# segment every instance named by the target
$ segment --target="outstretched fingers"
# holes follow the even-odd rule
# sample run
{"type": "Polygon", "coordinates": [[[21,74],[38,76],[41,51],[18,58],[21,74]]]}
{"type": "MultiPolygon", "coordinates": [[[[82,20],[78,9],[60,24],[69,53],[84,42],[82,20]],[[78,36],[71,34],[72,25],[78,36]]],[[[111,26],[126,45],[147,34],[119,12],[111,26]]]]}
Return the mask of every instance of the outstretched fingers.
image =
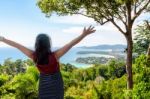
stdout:
{"type": "Polygon", "coordinates": [[[96,27],[90,25],[88,29],[88,31],[91,33],[93,33],[97,30],[93,29],[96,27]]]}
{"type": "Polygon", "coordinates": [[[91,33],[93,33],[97,30],[91,30],[91,33]]]}
{"type": "Polygon", "coordinates": [[[0,41],[3,41],[4,39],[4,37],[0,36],[0,41]]]}
{"type": "Polygon", "coordinates": [[[95,32],[97,30],[94,29],[95,27],[91,25],[86,29],[84,26],[83,35],[85,35],[85,36],[95,32]]]}

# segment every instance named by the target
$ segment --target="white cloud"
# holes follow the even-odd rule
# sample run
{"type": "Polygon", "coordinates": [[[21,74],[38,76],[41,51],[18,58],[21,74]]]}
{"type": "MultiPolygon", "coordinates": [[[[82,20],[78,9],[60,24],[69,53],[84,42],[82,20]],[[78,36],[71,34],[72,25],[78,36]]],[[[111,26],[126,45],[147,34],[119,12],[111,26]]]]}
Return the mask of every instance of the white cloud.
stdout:
{"type": "MultiPolygon", "coordinates": [[[[95,28],[97,30],[96,33],[91,35],[87,37],[78,44],[77,46],[88,46],[102,44],[125,44],[126,42],[124,37],[118,30],[115,26],[110,23],[108,23],[102,26],[98,24],[95,23],[92,19],[79,15],[76,15],[72,16],[66,16],[60,17],[52,16],[49,20],[45,21],[41,24],[41,21],[37,22],[37,24],[30,24],[33,22],[19,23],[19,21],[14,24],[7,24],[9,23],[4,24],[0,24],[1,27],[4,27],[2,28],[0,28],[1,33],[0,35],[4,36],[20,43],[26,46],[34,46],[35,38],[38,33],[47,33],[51,36],[52,40],[53,46],[62,46],[69,42],[76,37],[81,34],[84,26],[86,26],[86,27],[92,24],[95,28]],[[56,24],[54,25],[53,26],[53,21],[56,24]],[[46,24],[43,23],[45,22],[46,24]]],[[[5,44],[0,44],[0,46],[8,46],[5,44]]],[[[123,25],[118,22],[119,26],[121,26],[123,25]]]]}
{"type": "Polygon", "coordinates": [[[62,32],[65,33],[71,33],[78,34],[82,33],[83,27],[72,27],[68,28],[62,29],[62,32]]]}
{"type": "MultiPolygon", "coordinates": [[[[100,26],[95,26],[96,32],[97,33],[95,33],[91,35],[90,35],[84,39],[77,45],[75,46],[90,46],[102,44],[126,44],[126,42],[124,36],[120,33],[119,32],[113,25],[109,24],[107,25],[102,26],[98,25],[100,26]]],[[[63,31],[65,35],[66,32],[66,35],[72,35],[71,39],[75,38],[76,37],[82,32],[83,28],[84,27],[77,26],[74,26],[70,27],[62,29],[62,33],[63,31]]]]}
{"type": "MultiPolygon", "coordinates": [[[[50,27],[47,25],[43,25],[43,26],[36,24],[38,25],[32,24],[30,25],[29,23],[23,24],[16,23],[3,26],[3,28],[0,28],[1,34],[1,35],[6,37],[10,39],[20,43],[26,46],[34,46],[35,38],[38,33],[48,33],[51,37],[53,46],[62,46],[69,42],[76,37],[82,33],[83,28],[83,24],[79,24],[78,21],[75,26],[73,25],[66,27],[62,27],[58,25],[59,26],[50,27]],[[8,28],[9,26],[9,30],[8,28]]],[[[109,23],[102,26],[100,25],[94,24],[96,30],[97,30],[95,34],[93,34],[87,37],[78,44],[77,46],[89,46],[101,44],[122,44],[120,43],[124,44],[125,42],[123,37],[118,31],[112,24],[109,23]]],[[[91,21],[90,22],[87,18],[86,21],[82,21],[81,23],[85,23],[85,27],[86,26],[90,25],[91,21]],[[86,23],[87,21],[87,25],[86,23]]],[[[2,47],[6,46],[9,47],[6,44],[1,44],[2,47]]],[[[64,25],[66,24],[64,23],[63,23],[64,25]]],[[[63,19],[64,20],[67,18],[63,19]]],[[[71,19],[74,20],[76,19],[71,19]]],[[[68,23],[69,25],[69,20],[68,23]]],[[[71,22],[70,24],[72,24],[71,22]]]]}
{"type": "MultiPolygon", "coordinates": [[[[98,32],[104,33],[107,32],[121,32],[119,31],[118,30],[115,26],[110,23],[109,23],[105,25],[93,25],[95,28],[97,33],[98,32]]],[[[62,29],[62,32],[65,33],[75,34],[79,34],[83,32],[82,31],[84,27],[78,26],[73,26],[71,27],[70,27],[62,29]]],[[[88,27],[89,26],[85,27],[88,28],[88,27]]]]}
{"type": "Polygon", "coordinates": [[[70,16],[52,16],[50,19],[50,21],[54,23],[67,24],[80,25],[85,24],[83,25],[88,24],[95,24],[97,23],[93,20],[95,19],[90,18],[80,15],[74,15],[70,16]]]}

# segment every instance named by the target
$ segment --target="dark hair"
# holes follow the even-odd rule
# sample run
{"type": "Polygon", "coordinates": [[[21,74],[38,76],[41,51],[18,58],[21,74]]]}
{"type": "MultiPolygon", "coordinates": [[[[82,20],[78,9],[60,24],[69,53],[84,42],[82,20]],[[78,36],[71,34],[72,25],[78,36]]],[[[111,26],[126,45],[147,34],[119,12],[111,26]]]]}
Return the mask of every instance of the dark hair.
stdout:
{"type": "Polygon", "coordinates": [[[53,53],[51,51],[51,40],[47,34],[40,34],[36,37],[35,48],[35,56],[37,57],[34,58],[34,62],[37,64],[43,65],[48,64],[49,60],[48,61],[49,57],[49,54],[53,53]]]}

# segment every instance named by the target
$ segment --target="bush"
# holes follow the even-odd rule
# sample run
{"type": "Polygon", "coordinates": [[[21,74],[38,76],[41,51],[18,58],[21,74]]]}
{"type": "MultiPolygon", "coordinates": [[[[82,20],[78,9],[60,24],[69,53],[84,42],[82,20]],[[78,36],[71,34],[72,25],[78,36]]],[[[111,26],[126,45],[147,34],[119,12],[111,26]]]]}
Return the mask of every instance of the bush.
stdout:
{"type": "Polygon", "coordinates": [[[148,57],[144,55],[139,56],[136,60],[134,66],[133,64],[133,69],[135,78],[134,79],[134,84],[135,82],[134,87],[132,93],[134,99],[148,99],[150,96],[150,76],[149,78],[150,74],[150,62],[148,57]]]}

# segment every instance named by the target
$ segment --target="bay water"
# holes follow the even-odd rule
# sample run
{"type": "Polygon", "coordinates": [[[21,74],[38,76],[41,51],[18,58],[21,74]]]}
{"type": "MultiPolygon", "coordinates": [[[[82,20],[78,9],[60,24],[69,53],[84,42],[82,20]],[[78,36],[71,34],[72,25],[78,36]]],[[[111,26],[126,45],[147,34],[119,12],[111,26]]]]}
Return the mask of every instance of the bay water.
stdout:
{"type": "MultiPolygon", "coordinates": [[[[67,63],[74,65],[76,67],[82,68],[91,66],[91,64],[76,63],[78,62],[74,61],[79,57],[85,57],[92,56],[99,57],[97,56],[101,57],[99,56],[107,57],[111,57],[113,56],[98,54],[77,54],[77,52],[82,51],[100,51],[102,50],[94,49],[86,49],[77,47],[73,47],[75,48],[70,49],[64,56],[60,58],[60,63],[68,64],[67,63]]],[[[22,52],[15,48],[0,48],[0,64],[4,64],[3,63],[6,59],[11,58],[12,61],[14,61],[18,59],[20,59],[25,60],[29,58],[22,53],[22,52]]],[[[54,50],[58,49],[59,48],[54,48],[54,50]]],[[[109,50],[104,50],[107,51],[109,50]]]]}

